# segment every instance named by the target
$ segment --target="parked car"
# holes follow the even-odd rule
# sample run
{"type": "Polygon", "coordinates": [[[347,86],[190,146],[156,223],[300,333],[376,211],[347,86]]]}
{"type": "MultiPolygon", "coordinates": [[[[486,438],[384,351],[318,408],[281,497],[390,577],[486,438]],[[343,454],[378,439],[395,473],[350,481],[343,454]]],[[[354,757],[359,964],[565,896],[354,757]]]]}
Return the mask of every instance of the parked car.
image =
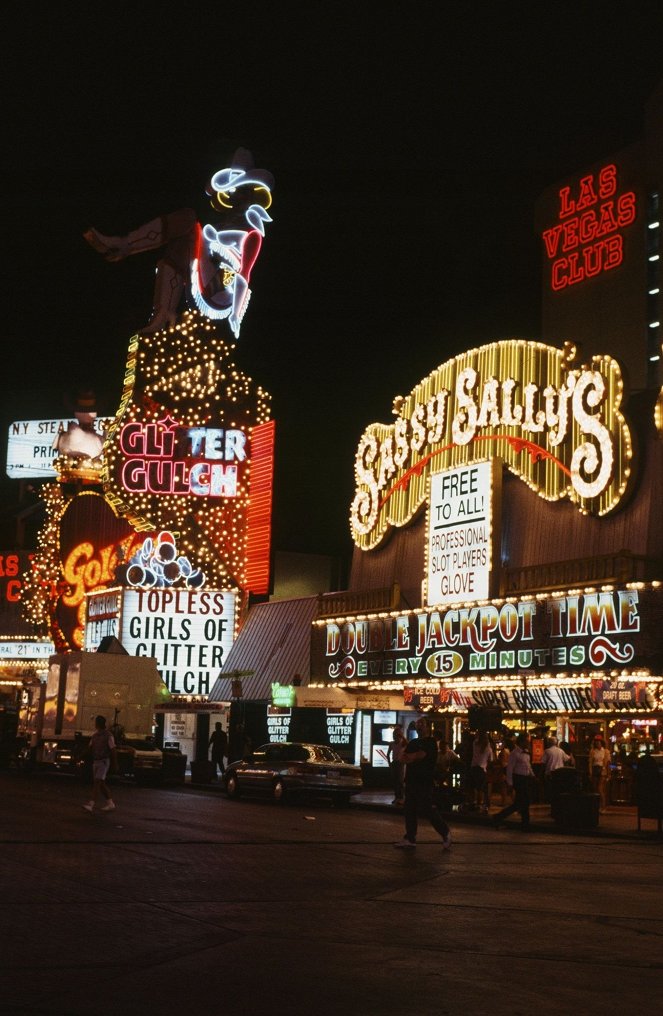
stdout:
{"type": "Polygon", "coordinates": [[[253,752],[249,759],[232,762],[227,768],[223,776],[223,785],[229,797],[236,800],[241,794],[260,793],[271,796],[274,801],[281,802],[287,797],[302,796],[319,796],[330,797],[336,805],[347,805],[351,797],[362,789],[361,768],[346,762],[329,746],[291,742],[265,744],[253,752]]]}

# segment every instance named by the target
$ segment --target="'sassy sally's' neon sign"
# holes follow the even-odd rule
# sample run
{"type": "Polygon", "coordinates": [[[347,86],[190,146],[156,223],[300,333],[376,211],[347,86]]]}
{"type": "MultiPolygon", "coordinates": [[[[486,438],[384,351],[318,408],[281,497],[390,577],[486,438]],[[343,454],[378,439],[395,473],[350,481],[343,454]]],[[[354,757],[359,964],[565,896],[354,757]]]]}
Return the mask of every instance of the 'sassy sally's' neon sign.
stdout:
{"type": "Polygon", "coordinates": [[[617,267],[622,263],[624,255],[623,238],[621,231],[633,223],[637,214],[636,195],[631,191],[618,194],[617,167],[610,163],[596,173],[581,177],[576,189],[566,186],[559,190],[558,222],[543,232],[544,249],[551,264],[550,284],[553,290],[558,291],[617,267]]]}
{"type": "Polygon", "coordinates": [[[124,459],[121,468],[121,483],[125,490],[134,493],[193,495],[204,497],[237,497],[240,467],[247,461],[247,436],[242,430],[230,429],[181,426],[169,417],[152,423],[130,422],[121,429],[119,443],[120,451],[124,459]]]}
{"type": "Polygon", "coordinates": [[[495,457],[546,500],[571,499],[581,512],[601,516],[613,510],[624,496],[631,474],[632,444],[629,428],[620,409],[624,388],[618,363],[609,356],[596,356],[585,366],[575,361],[575,347],[568,344],[561,350],[537,342],[506,340],[471,350],[444,363],[419,383],[408,396],[397,396],[393,403],[394,423],[372,423],[362,435],[355,458],[356,492],[350,510],[351,534],[356,545],[366,551],[378,546],[393,526],[405,526],[428,500],[430,474],[495,457]]]}

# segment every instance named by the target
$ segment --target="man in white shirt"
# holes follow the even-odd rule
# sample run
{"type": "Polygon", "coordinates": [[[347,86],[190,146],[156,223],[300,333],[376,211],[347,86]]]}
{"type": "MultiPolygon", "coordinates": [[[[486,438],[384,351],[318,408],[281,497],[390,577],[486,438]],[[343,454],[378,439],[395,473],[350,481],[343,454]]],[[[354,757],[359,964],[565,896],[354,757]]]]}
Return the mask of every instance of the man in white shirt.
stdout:
{"type": "Polygon", "coordinates": [[[549,739],[549,744],[543,754],[542,760],[544,765],[545,775],[547,777],[555,770],[562,767],[571,761],[570,756],[565,753],[558,745],[556,736],[549,739]]]}

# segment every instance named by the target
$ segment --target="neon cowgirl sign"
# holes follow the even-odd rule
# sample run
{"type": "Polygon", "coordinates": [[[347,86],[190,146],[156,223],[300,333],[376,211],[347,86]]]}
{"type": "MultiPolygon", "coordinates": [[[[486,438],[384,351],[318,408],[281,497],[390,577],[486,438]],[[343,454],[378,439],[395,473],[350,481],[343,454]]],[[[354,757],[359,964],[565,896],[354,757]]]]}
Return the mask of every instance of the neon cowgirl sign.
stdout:
{"type": "Polygon", "coordinates": [[[552,289],[558,291],[619,266],[624,258],[622,230],[634,222],[637,212],[635,192],[630,191],[617,194],[617,167],[611,163],[595,173],[582,177],[576,189],[566,186],[559,190],[559,203],[558,222],[542,232],[546,255],[552,263],[550,280],[552,289]]]}
{"type": "Polygon", "coordinates": [[[121,483],[125,490],[135,493],[194,495],[201,497],[237,497],[239,470],[247,460],[247,436],[242,430],[183,426],[169,417],[152,423],[130,422],[121,429],[119,443],[121,453],[125,458],[121,468],[121,483]]]}

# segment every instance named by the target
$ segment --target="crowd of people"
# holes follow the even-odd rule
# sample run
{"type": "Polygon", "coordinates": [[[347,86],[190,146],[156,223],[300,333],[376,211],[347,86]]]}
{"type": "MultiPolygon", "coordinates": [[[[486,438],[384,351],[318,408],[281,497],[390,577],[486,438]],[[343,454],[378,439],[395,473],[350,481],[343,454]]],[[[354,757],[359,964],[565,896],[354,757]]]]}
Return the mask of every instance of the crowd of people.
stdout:
{"type": "Polygon", "coordinates": [[[477,812],[486,815],[497,802],[500,809],[490,820],[498,828],[512,813],[519,812],[523,830],[529,827],[529,806],[535,794],[543,794],[545,800],[551,803],[557,793],[587,785],[600,795],[600,812],[605,811],[610,773],[610,753],[599,736],[595,737],[590,748],[586,778],[582,779],[569,743],[550,736],[544,740],[545,750],[533,768],[531,754],[531,739],[527,733],[494,735],[486,731],[464,730],[454,749],[444,738],[434,738],[427,720],[425,745],[417,721],[415,729],[405,732],[402,725],[396,725],[387,752],[393,779],[393,805],[404,807],[406,815],[406,835],[399,846],[413,845],[416,826],[412,816],[415,811],[429,819],[445,841],[449,839],[448,827],[438,829],[440,815],[455,810],[477,812]],[[430,801],[423,806],[421,785],[424,768],[430,801]]]}

